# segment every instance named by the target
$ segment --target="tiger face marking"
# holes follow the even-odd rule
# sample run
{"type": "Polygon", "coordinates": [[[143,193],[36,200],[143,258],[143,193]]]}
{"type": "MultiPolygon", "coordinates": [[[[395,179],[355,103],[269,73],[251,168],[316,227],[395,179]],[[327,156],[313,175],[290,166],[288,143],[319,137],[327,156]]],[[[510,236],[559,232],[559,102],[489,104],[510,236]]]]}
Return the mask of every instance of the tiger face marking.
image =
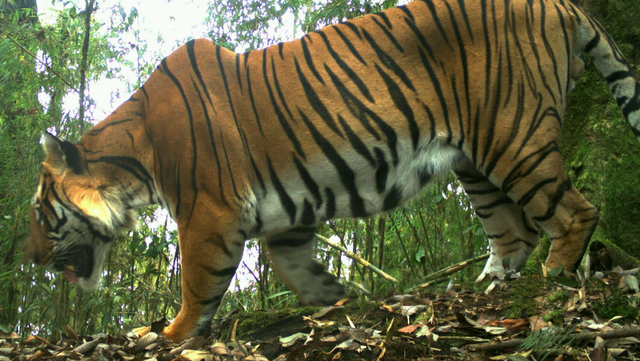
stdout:
{"type": "Polygon", "coordinates": [[[109,116],[86,133],[76,146],[45,134],[44,146],[47,156],[32,211],[32,234],[25,247],[35,262],[60,271],[84,287],[96,287],[110,240],[133,221],[133,210],[153,203],[165,207],[178,225],[181,257],[182,308],[163,335],[175,342],[207,331],[242,256],[245,239],[263,237],[275,271],[304,304],[330,304],[344,296],[345,287],[313,258],[314,231],[329,218],[371,216],[405,204],[436,176],[452,170],[466,192],[490,242],[491,254],[480,279],[506,268],[521,270],[543,231],[553,240],[545,267],[576,270],[598,221],[598,212],[572,185],[559,152],[560,130],[568,93],[583,70],[582,54],[592,57],[635,135],[640,141],[640,84],[614,42],[595,20],[570,2],[559,0],[514,0],[490,3],[474,0],[419,1],[330,26],[293,41],[239,55],[202,39],[190,41],[164,59],[145,84],[109,116]]]}
{"type": "Polygon", "coordinates": [[[69,143],[60,141],[48,133],[43,136],[43,145],[47,158],[43,166],[37,191],[32,199],[30,213],[31,223],[31,234],[25,245],[26,254],[33,262],[43,266],[52,272],[63,272],[70,282],[79,284],[82,288],[93,289],[99,284],[107,252],[114,232],[131,226],[135,220],[135,216],[130,210],[117,215],[118,200],[105,201],[108,197],[108,187],[89,181],[82,175],[87,171],[77,147],[69,143]]]}

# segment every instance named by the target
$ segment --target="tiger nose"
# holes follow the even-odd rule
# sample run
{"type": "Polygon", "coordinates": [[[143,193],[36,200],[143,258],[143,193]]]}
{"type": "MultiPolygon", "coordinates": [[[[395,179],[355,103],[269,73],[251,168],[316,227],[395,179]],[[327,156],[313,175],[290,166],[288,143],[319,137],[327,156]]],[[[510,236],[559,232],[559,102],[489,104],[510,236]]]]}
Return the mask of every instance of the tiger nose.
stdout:
{"type": "Polygon", "coordinates": [[[35,242],[32,238],[28,238],[25,242],[23,250],[25,253],[25,258],[30,261],[36,264],[37,265],[42,265],[42,258],[38,249],[35,242]]]}

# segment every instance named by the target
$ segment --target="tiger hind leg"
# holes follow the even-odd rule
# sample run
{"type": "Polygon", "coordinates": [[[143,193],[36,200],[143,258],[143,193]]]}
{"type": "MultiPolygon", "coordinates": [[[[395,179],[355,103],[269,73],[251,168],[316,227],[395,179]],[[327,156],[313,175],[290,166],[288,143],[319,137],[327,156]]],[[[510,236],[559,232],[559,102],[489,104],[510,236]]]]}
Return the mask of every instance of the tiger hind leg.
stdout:
{"type": "Polygon", "coordinates": [[[454,173],[465,190],[484,228],[490,243],[490,256],[484,268],[477,281],[481,281],[488,275],[503,274],[509,269],[520,270],[539,241],[539,232],[536,226],[520,207],[511,200],[500,188],[496,186],[478,170],[471,161],[462,162],[454,169],[454,173]]]}
{"type": "Polygon", "coordinates": [[[321,264],[314,260],[314,236],[316,227],[298,227],[266,238],[266,243],[274,270],[280,279],[292,290],[296,293],[300,302],[307,305],[331,305],[344,298],[346,294],[344,286],[338,282],[335,276],[327,272],[321,264]]]}
{"type": "MultiPolygon", "coordinates": [[[[523,209],[528,217],[548,234],[552,243],[545,265],[549,270],[561,266],[565,271],[572,272],[577,269],[586,250],[590,238],[598,222],[598,211],[583,197],[573,185],[565,169],[556,141],[548,135],[540,135],[543,139],[532,140],[520,157],[501,163],[499,168],[495,168],[491,177],[494,184],[501,184],[501,188],[515,204],[523,209]]],[[[508,152],[502,159],[510,159],[508,152]]]]}

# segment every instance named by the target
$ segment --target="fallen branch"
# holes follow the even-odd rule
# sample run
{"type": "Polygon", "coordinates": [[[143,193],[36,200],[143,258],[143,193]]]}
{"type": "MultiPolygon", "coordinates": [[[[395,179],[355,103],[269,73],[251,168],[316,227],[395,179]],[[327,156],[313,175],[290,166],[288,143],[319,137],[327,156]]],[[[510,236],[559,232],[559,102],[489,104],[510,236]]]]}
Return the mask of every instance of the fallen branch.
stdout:
{"type": "Polygon", "coordinates": [[[426,276],[423,281],[429,280],[430,281],[417,286],[415,286],[411,289],[422,289],[438,283],[442,283],[443,279],[463,269],[472,264],[488,258],[490,254],[485,254],[480,256],[460,262],[442,269],[431,274],[426,276]]]}
{"type": "MultiPolygon", "coordinates": [[[[579,343],[589,341],[598,336],[604,339],[619,338],[640,336],[640,326],[628,326],[615,330],[600,332],[586,332],[578,334],[573,334],[571,341],[574,343],[579,343]]],[[[465,347],[473,351],[499,351],[514,348],[520,346],[526,339],[516,339],[514,340],[495,342],[490,342],[479,344],[468,345],[465,347]]]]}
{"type": "Polygon", "coordinates": [[[348,257],[364,266],[380,276],[385,279],[392,282],[398,282],[398,280],[391,276],[386,273],[360,257],[354,253],[349,251],[345,248],[340,245],[330,241],[329,239],[318,234],[315,234],[316,238],[322,242],[328,245],[341,251],[348,257]]]}

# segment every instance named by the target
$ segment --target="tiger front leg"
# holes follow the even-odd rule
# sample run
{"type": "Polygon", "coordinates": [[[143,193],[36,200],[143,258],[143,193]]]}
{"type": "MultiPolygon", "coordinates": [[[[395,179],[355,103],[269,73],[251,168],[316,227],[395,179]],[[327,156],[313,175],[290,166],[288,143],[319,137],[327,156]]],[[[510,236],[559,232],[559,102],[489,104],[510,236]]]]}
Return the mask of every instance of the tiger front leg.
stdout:
{"type": "Polygon", "coordinates": [[[192,235],[187,232],[180,232],[181,277],[182,293],[182,306],[174,321],[163,331],[163,335],[170,340],[176,342],[198,335],[208,335],[213,317],[217,310],[241,259],[244,246],[244,239],[230,239],[219,234],[211,233],[205,236],[192,235]]]}
{"type": "Polygon", "coordinates": [[[317,306],[332,305],[346,296],[345,287],[330,273],[321,264],[314,260],[314,236],[316,228],[301,226],[267,238],[266,242],[274,270],[279,277],[289,288],[295,292],[301,304],[317,306]]]}

